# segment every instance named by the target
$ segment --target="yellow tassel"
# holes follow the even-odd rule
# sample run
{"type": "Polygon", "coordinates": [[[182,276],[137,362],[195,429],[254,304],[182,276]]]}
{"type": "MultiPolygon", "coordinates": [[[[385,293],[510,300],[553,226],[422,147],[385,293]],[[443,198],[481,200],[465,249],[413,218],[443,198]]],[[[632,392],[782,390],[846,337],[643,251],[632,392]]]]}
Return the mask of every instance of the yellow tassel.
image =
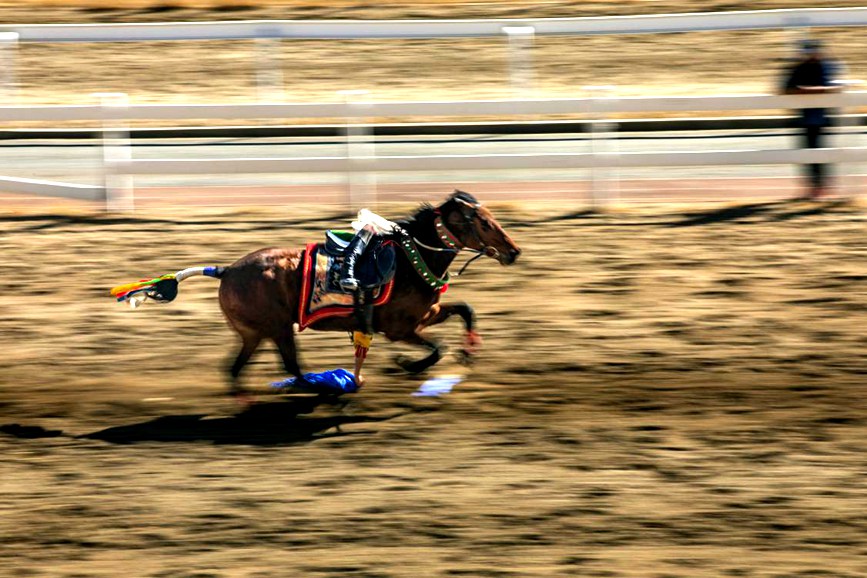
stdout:
{"type": "Polygon", "coordinates": [[[145,284],[141,282],[137,282],[135,283],[130,283],[118,286],[111,289],[111,295],[115,296],[120,293],[130,290],[138,288],[145,284]]]}
{"type": "Polygon", "coordinates": [[[167,274],[149,281],[142,281],[130,283],[114,287],[110,291],[111,295],[115,296],[121,293],[146,286],[156,281],[175,278],[175,274],[167,274]]]}
{"type": "Polygon", "coordinates": [[[360,347],[365,349],[369,349],[373,338],[373,334],[366,334],[359,331],[354,331],[353,336],[353,345],[356,347],[360,347]]]}

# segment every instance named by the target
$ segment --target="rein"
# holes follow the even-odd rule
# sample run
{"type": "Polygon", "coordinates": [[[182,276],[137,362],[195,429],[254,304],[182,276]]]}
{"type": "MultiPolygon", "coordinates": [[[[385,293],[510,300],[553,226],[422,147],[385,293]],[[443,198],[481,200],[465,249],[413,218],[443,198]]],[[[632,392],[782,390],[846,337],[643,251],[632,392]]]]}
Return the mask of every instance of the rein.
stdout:
{"type": "MultiPolygon", "coordinates": [[[[471,263],[478,259],[486,254],[486,252],[475,249],[464,247],[463,249],[476,254],[465,263],[457,274],[455,274],[455,278],[461,276],[471,263]]],[[[432,247],[422,242],[415,237],[411,237],[415,244],[431,251],[438,252],[454,252],[455,254],[459,253],[462,249],[442,248],[432,247]]]]}
{"type": "Polygon", "coordinates": [[[457,276],[461,276],[471,263],[485,255],[483,251],[472,250],[477,253],[476,255],[467,261],[456,275],[457,276]]]}

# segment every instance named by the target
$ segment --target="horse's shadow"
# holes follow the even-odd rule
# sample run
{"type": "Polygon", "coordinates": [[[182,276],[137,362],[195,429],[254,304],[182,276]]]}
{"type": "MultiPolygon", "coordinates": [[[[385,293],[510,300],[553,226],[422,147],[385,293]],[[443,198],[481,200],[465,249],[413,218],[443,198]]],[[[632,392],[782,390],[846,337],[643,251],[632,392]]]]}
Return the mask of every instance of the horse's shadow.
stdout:
{"type": "Polygon", "coordinates": [[[293,399],[286,401],[255,404],[234,416],[212,417],[200,414],[162,416],[145,422],[109,428],[80,436],[81,438],[94,439],[117,444],[128,444],[144,442],[194,442],[205,441],[218,444],[268,445],[300,444],[322,439],[343,436],[356,435],[360,432],[342,432],[340,426],[345,424],[383,421],[391,419],[398,415],[376,416],[343,414],[321,417],[308,417],[301,414],[310,414],[321,404],[340,405],[336,399],[323,396],[293,399]]]}

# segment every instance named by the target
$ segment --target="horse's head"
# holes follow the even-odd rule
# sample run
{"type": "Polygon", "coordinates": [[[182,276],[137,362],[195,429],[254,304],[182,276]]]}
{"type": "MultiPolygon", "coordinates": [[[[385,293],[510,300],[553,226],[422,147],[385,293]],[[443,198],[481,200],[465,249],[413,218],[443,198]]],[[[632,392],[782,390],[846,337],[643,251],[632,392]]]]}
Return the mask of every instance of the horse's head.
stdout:
{"type": "Polygon", "coordinates": [[[437,223],[437,233],[444,242],[454,243],[457,248],[467,248],[476,250],[498,260],[502,265],[513,264],[521,251],[499,224],[488,209],[484,207],[471,194],[461,191],[456,191],[436,209],[441,218],[437,223]]]}

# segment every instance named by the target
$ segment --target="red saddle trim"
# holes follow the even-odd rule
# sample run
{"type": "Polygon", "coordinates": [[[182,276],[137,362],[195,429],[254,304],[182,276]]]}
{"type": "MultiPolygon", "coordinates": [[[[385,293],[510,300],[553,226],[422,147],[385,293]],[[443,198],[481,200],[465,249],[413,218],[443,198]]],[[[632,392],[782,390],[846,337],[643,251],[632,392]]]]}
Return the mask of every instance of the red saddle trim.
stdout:
{"type": "MultiPolygon", "coordinates": [[[[354,304],[325,306],[312,313],[308,312],[308,303],[313,289],[315,272],[314,267],[315,256],[322,244],[318,243],[308,243],[302,261],[302,275],[298,314],[299,332],[320,320],[333,317],[347,317],[352,315],[354,311],[354,304]]],[[[390,300],[393,291],[394,279],[382,287],[374,300],[374,306],[381,306],[390,300]]]]}

